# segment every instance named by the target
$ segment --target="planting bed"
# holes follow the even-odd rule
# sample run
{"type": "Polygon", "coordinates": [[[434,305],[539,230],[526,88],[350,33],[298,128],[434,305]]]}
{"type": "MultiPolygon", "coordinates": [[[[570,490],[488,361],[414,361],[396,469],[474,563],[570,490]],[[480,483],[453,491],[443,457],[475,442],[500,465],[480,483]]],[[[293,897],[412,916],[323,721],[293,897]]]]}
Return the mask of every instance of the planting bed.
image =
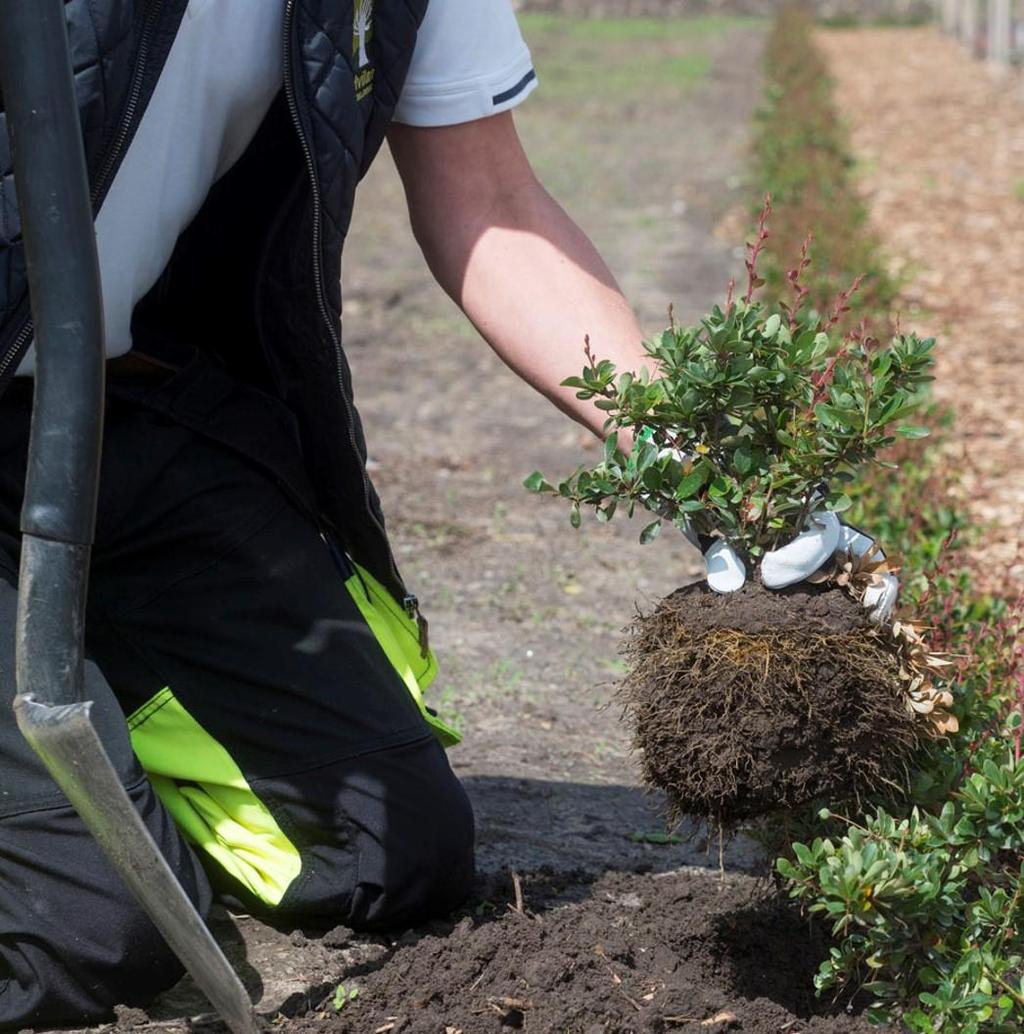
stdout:
{"type": "Polygon", "coordinates": [[[488,897],[497,904],[493,916],[465,918],[407,938],[381,966],[358,978],[364,990],[328,1027],[351,1034],[387,1028],[397,1034],[427,1034],[447,1030],[500,1034],[510,1029],[589,1034],[686,1030],[772,1032],[783,1030],[867,1031],[865,1021],[844,1016],[818,1017],[818,1012],[842,1012],[815,1001],[808,980],[825,948],[824,940],[764,888],[734,877],[721,884],[704,872],[652,875],[605,875],[586,888],[587,898],[578,902],[582,882],[571,874],[525,881],[522,912],[506,900],[515,893],[507,880],[493,887],[488,897]]]}
{"type": "MultiPolygon", "coordinates": [[[[858,1034],[872,1030],[865,1018],[836,1003],[815,999],[810,978],[827,948],[824,937],[763,882],[747,876],[690,869],[656,874],[533,873],[518,879],[504,873],[481,880],[472,904],[461,914],[390,939],[357,936],[342,927],[321,935],[284,934],[243,922],[249,948],[232,936],[233,925],[221,927],[229,949],[256,995],[287,969],[330,976],[282,999],[272,1029],[360,1034],[497,1034],[516,1029],[546,1034],[628,1034],[644,1032],[752,1032],[756,1034],[858,1034]],[[339,983],[349,1001],[339,1012],[333,1005],[339,983]]],[[[153,1013],[123,1009],[113,1031],[144,1031],[156,1017],[199,1011],[201,1002],[182,987],[153,1013]]],[[[202,1016],[192,1026],[220,1027],[202,1016]]]]}

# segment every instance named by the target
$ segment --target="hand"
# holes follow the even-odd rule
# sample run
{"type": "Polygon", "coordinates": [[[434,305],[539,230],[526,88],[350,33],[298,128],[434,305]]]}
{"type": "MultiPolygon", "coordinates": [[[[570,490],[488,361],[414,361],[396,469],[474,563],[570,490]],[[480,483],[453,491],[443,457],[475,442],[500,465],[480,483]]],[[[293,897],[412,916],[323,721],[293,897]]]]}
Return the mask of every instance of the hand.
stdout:
{"type": "MultiPolygon", "coordinates": [[[[864,556],[874,547],[874,557],[883,561],[884,555],[869,535],[841,522],[837,514],[827,511],[812,513],[807,522],[807,529],[785,546],[766,553],[761,561],[761,578],[767,588],[780,589],[806,580],[812,576],[838,552],[849,553],[855,558],[864,556]]],[[[716,592],[727,593],[740,589],[746,581],[747,572],[742,560],[724,540],[718,539],[704,551],[708,585],[716,592]]],[[[899,584],[895,573],[886,572],[873,575],[872,583],[863,591],[862,602],[872,622],[881,624],[889,618],[895,605],[899,584]]],[[[686,536],[692,543],[696,536],[691,535],[686,536]]]]}
{"type": "MultiPolygon", "coordinates": [[[[816,510],[807,518],[807,528],[784,547],[765,553],[761,563],[761,580],[768,589],[779,589],[810,579],[837,553],[849,554],[856,558],[863,557],[873,549],[873,559],[883,561],[886,555],[870,536],[845,523],[832,511],[816,510]]],[[[724,539],[702,542],[691,529],[682,531],[689,542],[703,553],[708,585],[713,591],[724,594],[739,590],[746,583],[747,571],[742,559],[724,539]]],[[[882,624],[889,618],[895,606],[899,585],[896,575],[889,571],[872,575],[872,583],[864,590],[861,601],[873,623],[882,624]]],[[[689,457],[677,450],[663,447],[658,458],[668,455],[680,462],[685,462],[689,457]]],[[[819,505],[825,496],[820,487],[811,505],[819,505]]],[[[641,440],[651,440],[651,432],[644,428],[637,437],[641,440]]]]}

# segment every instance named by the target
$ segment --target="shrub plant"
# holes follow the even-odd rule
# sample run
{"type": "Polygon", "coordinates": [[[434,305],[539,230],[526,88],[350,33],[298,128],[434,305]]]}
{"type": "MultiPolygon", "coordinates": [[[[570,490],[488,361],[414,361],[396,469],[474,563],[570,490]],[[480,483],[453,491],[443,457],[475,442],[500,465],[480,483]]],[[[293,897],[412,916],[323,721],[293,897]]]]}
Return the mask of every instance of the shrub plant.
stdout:
{"type": "Polygon", "coordinates": [[[765,202],[756,239],[749,247],[747,292],[740,300],[729,299],[693,326],[675,325],[645,344],[651,368],[619,372],[611,361],[597,359],[586,345],[587,364],[580,375],[562,381],[607,414],[603,460],[555,484],[535,472],[525,484],[532,491],[559,495],[569,501],[571,522],[578,527],[583,507],[593,507],[599,520],[608,521],[623,504],[631,516],[638,503],[659,516],[642,531],[641,542],[652,541],[664,520],[702,536],[721,536],[751,563],[802,530],[815,505],[842,512],[853,504],[845,486],[855,481],[860,467],[898,439],[924,437],[928,429],[904,421],[921,404],[923,386],[929,380],[933,340],[899,332],[885,345],[862,331],[836,332],[857,282],[834,301],[826,317],[807,307],[809,289],[802,280],[810,265],[805,242],[799,264],[789,275],[794,302],[771,305],[754,299],[758,258],[767,239],[770,202],[765,202]],[[628,456],[619,447],[619,433],[626,428],[639,436],[628,456]]]}
{"type": "MultiPolygon", "coordinates": [[[[786,544],[811,523],[818,508],[843,512],[853,504],[845,489],[882,449],[928,432],[904,421],[921,404],[934,342],[895,332],[886,346],[862,329],[840,332],[857,280],[822,315],[807,306],[808,243],[788,277],[793,301],[769,304],[753,298],[762,283],[756,266],[768,237],[769,200],[765,202],[755,239],[748,247],[746,294],[728,300],[693,326],[673,325],[645,345],[650,368],[621,372],[587,348],[583,372],[562,382],[606,414],[604,456],[556,484],[535,471],[525,487],[566,499],[573,526],[588,507],[604,522],[639,505],[657,515],[641,532],[641,543],[652,541],[665,521],[707,546],[722,539],[741,555],[751,575],[766,552],[786,544]],[[635,435],[628,453],[619,448],[625,430],[635,435]]],[[[620,690],[646,780],[666,791],[670,815],[691,814],[720,827],[834,792],[854,797],[904,779],[907,759],[925,736],[944,733],[956,724],[947,710],[952,698],[935,675],[946,660],[929,654],[911,623],[902,621],[869,628],[856,604],[824,632],[819,617],[809,622],[789,611],[783,597],[732,596],[727,625],[712,630],[704,604],[683,591],[638,617],[622,649],[630,664],[620,690]],[[766,632],[761,607],[774,612],[766,632]],[[834,675],[837,657],[845,674],[834,675]]],[[[861,558],[839,553],[820,576],[858,600],[895,562],[873,551],[861,558]]]]}

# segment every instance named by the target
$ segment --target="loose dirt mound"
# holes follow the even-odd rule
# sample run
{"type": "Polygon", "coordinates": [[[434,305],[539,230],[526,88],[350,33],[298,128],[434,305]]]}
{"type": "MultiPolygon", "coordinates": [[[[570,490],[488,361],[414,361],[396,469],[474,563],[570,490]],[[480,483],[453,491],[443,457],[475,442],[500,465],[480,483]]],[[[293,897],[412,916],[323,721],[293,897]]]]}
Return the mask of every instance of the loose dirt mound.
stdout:
{"type": "Polygon", "coordinates": [[[822,798],[837,802],[904,780],[904,763],[918,741],[917,725],[904,709],[897,657],[872,632],[860,605],[843,591],[803,587],[773,593],[751,582],[739,592],[722,597],[702,583],[677,591],[633,624],[625,650],[631,669],[621,689],[647,782],[668,792],[673,817],[693,814],[729,823],[822,798]]]}
{"type": "Polygon", "coordinates": [[[766,887],[747,878],[686,871],[662,875],[607,875],[594,883],[584,901],[571,877],[534,877],[523,882],[524,911],[506,904],[515,894],[508,878],[489,889],[492,906],[449,923],[405,935],[383,960],[342,973],[341,983],[359,993],[339,1014],[332,1009],[333,989],[320,1007],[288,1024],[288,1030],[323,1029],[345,1034],[493,1034],[518,1029],[539,1034],[616,1034],[673,1031],[776,1033],[780,1031],[855,1033],[872,1030],[865,1019],[814,997],[811,976],[829,948],[825,937],[766,887]]]}

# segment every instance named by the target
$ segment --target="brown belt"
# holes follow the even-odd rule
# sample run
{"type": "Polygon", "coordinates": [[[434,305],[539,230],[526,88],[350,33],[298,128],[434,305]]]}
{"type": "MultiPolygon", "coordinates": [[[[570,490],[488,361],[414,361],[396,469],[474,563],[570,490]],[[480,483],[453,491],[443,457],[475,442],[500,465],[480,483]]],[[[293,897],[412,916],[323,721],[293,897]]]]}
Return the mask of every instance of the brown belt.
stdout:
{"type": "Polygon", "coordinates": [[[107,377],[117,382],[134,384],[139,383],[162,383],[168,380],[177,372],[179,368],[137,350],[131,350],[123,355],[106,360],[107,377]]]}

